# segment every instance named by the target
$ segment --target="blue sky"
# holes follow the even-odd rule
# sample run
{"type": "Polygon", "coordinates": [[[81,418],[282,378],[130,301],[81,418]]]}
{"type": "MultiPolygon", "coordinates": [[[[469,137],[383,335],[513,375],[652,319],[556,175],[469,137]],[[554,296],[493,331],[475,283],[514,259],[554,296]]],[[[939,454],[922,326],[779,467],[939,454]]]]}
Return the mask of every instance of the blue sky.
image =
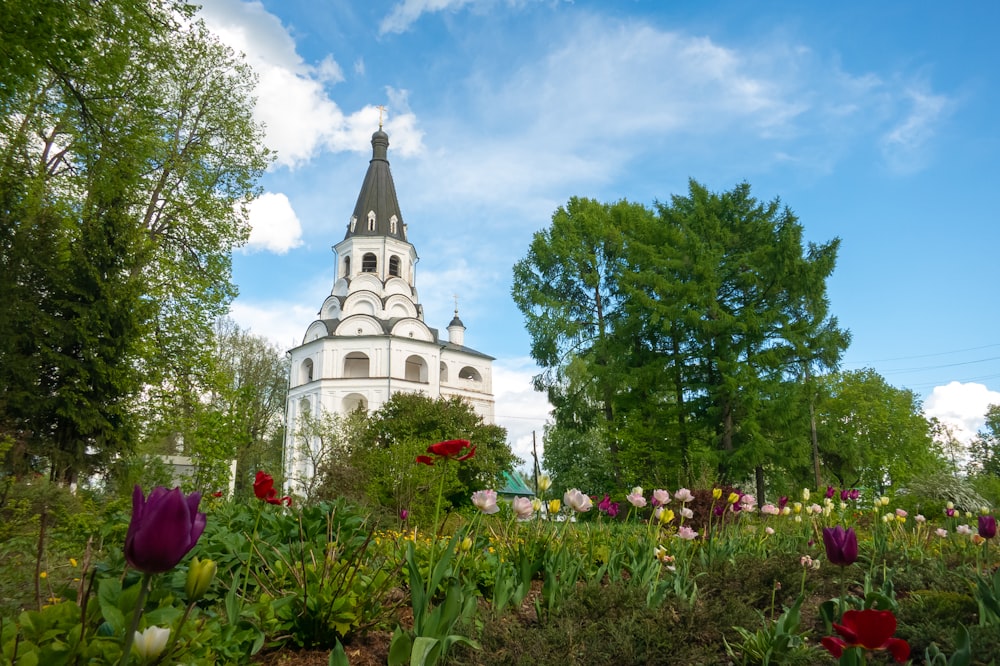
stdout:
{"type": "Polygon", "coordinates": [[[911,388],[924,398],[926,411],[974,432],[989,403],[1000,403],[1000,312],[997,307],[999,227],[995,202],[1000,151],[1000,52],[995,35],[1000,6],[992,3],[882,2],[802,3],[507,0],[264,0],[206,0],[201,14],[222,39],[244,53],[259,75],[257,115],[278,158],[261,183],[265,192],[252,209],[252,242],[235,256],[234,277],[241,290],[231,312],[240,323],[288,348],[298,343],[333,284],[333,244],[342,239],[369,160],[379,105],[385,105],[390,160],[404,220],[418,253],[417,284],[428,325],[444,330],[457,294],[468,345],[494,356],[497,414],[520,456],[530,450],[531,429],[541,432],[548,406],[530,387],[529,339],[510,297],[511,266],[526,253],[531,238],[571,196],[652,203],[685,192],[690,177],[719,192],[746,180],[759,199],[779,198],[798,215],[808,240],[843,239],[836,272],[828,283],[832,312],[854,335],[843,368],[873,367],[895,386],[911,388]]]}

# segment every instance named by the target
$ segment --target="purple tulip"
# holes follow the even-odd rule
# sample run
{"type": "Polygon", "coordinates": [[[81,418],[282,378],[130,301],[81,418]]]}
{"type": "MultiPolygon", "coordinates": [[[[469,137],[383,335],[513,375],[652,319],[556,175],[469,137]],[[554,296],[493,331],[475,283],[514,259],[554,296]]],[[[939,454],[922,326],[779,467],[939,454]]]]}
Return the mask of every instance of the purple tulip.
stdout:
{"type": "Polygon", "coordinates": [[[786,505],[787,505],[789,500],[787,496],[781,496],[779,500],[778,507],[780,509],[784,509],[786,505]]]}
{"type": "Polygon", "coordinates": [[[825,497],[828,499],[832,499],[834,496],[836,492],[835,488],[831,485],[828,485],[826,490],[825,497]]]}
{"type": "Polygon", "coordinates": [[[125,557],[130,566],[142,572],[151,574],[169,571],[193,548],[206,526],[206,515],[197,511],[201,493],[195,492],[185,497],[179,488],[169,490],[161,486],[155,487],[146,499],[140,486],[136,485],[133,494],[133,512],[125,540],[125,557]]]}
{"type": "Polygon", "coordinates": [[[978,518],[978,534],[985,539],[990,539],[996,536],[997,530],[997,525],[996,518],[992,515],[980,515],[978,518]]]}
{"type": "Polygon", "coordinates": [[[845,529],[839,525],[833,528],[823,528],[823,539],[828,561],[833,564],[844,566],[854,563],[858,556],[858,546],[856,534],[852,528],[845,529]]]}

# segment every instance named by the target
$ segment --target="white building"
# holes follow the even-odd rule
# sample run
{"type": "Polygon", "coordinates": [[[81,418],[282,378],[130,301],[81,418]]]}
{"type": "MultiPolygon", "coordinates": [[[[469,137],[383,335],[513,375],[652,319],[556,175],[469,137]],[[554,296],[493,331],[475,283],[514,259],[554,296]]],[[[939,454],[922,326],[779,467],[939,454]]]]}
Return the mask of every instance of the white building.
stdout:
{"type": "Polygon", "coordinates": [[[381,127],[372,137],[373,154],[343,240],[334,245],[336,274],[331,292],[321,306],[317,319],[308,326],[301,345],[290,351],[290,379],[286,409],[285,470],[287,480],[312,476],[311,459],[302,449],[303,444],[315,448],[319,442],[305,442],[296,435],[303,414],[319,415],[323,412],[345,414],[360,407],[370,411],[379,408],[395,392],[421,392],[431,397],[458,396],[469,402],[486,423],[494,423],[494,398],[492,390],[492,357],[464,346],[465,328],[457,313],[447,327],[447,340],[441,340],[437,329],[427,327],[415,285],[416,249],[407,241],[407,227],[401,214],[387,156],[388,137],[381,127]]]}

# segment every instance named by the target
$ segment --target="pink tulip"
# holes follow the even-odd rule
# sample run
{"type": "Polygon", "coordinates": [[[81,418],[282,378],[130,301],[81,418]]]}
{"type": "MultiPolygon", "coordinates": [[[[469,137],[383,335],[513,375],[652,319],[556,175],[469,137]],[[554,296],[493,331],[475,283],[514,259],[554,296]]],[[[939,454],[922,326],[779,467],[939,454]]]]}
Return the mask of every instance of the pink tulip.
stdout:
{"type": "Polygon", "coordinates": [[[526,497],[515,497],[512,502],[512,508],[517,519],[517,520],[522,521],[528,520],[532,518],[534,514],[534,508],[530,499],[526,497]]]}
{"type": "Polygon", "coordinates": [[[495,490],[480,490],[474,492],[472,496],[472,502],[483,514],[494,514],[500,510],[497,504],[497,495],[495,490]]]}

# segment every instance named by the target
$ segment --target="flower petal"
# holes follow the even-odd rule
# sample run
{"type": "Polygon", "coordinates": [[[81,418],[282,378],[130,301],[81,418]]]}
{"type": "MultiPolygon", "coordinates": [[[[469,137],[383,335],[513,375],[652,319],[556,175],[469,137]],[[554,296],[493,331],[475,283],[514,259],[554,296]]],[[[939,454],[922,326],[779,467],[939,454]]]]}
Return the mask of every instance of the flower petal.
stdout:
{"type": "Polygon", "coordinates": [[[424,455],[420,455],[416,457],[416,462],[427,465],[432,466],[434,465],[434,460],[430,456],[424,455]]]}
{"type": "Polygon", "coordinates": [[[842,655],[844,650],[847,646],[843,639],[837,637],[827,636],[821,638],[821,643],[834,657],[839,659],[842,655]]]}
{"type": "Polygon", "coordinates": [[[910,652],[910,647],[905,640],[897,638],[892,638],[887,642],[886,646],[893,656],[896,662],[902,663],[908,659],[910,652]]]}

